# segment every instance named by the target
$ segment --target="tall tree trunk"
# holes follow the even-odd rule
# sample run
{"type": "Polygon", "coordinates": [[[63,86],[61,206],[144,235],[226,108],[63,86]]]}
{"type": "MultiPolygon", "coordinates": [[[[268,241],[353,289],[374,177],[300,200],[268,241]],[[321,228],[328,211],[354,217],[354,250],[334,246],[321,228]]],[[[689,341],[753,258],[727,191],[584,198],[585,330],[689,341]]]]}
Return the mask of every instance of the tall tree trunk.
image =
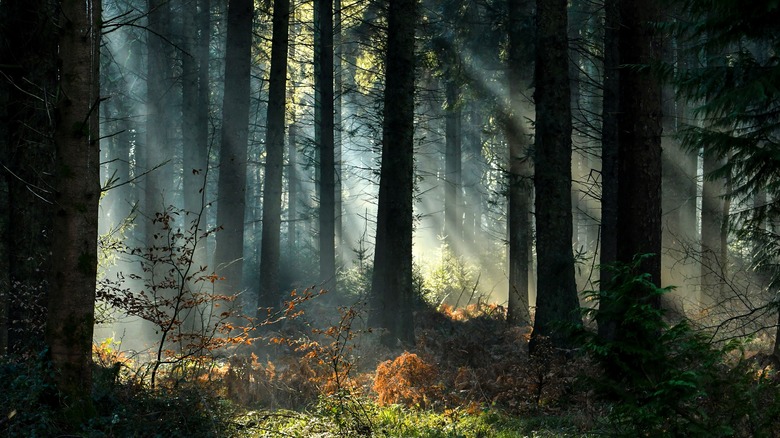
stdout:
{"type": "Polygon", "coordinates": [[[537,19],[536,46],[546,50],[537,50],[535,67],[536,139],[534,168],[536,233],[537,237],[537,289],[536,312],[530,348],[532,353],[546,337],[552,345],[559,347],[571,346],[571,342],[563,329],[556,328],[559,323],[577,323],[580,319],[578,314],[579,304],[576,287],[572,246],[571,169],[571,136],[572,130],[567,33],[567,0],[537,0],[537,19]]]}
{"type": "MultiPolygon", "coordinates": [[[[659,80],[651,71],[632,68],[622,68],[620,73],[618,131],[619,135],[619,165],[617,231],[617,260],[628,265],[639,254],[653,254],[643,259],[639,267],[641,273],[649,274],[652,282],[660,287],[662,230],[661,225],[661,140],[662,126],[661,89],[659,80]]],[[[655,24],[660,18],[660,7],[657,1],[620,1],[619,60],[620,65],[649,65],[661,59],[660,35],[656,32],[655,24]]],[[[625,328],[614,332],[617,339],[625,333],[639,333],[644,339],[632,339],[640,349],[643,344],[655,342],[656,333],[647,332],[633,321],[625,320],[625,307],[614,315],[616,323],[625,328]]],[[[649,294],[644,287],[636,286],[630,293],[630,303],[660,308],[660,296],[649,294]]],[[[627,356],[626,361],[636,360],[627,356]]]]}
{"type": "Polygon", "coordinates": [[[529,252],[531,237],[530,214],[531,208],[533,171],[528,154],[526,135],[520,110],[522,103],[522,90],[524,73],[527,67],[522,58],[524,36],[522,28],[522,18],[526,6],[524,0],[509,0],[509,75],[510,109],[504,129],[509,147],[508,202],[509,277],[507,322],[516,325],[528,325],[531,321],[529,310],[529,252]]]}
{"type": "MultiPolygon", "coordinates": [[[[146,176],[144,214],[151,219],[157,213],[163,212],[168,204],[172,203],[173,169],[172,157],[173,155],[170,114],[168,107],[172,98],[171,91],[171,70],[169,65],[171,61],[170,42],[166,41],[171,20],[170,2],[164,0],[148,0],[148,21],[147,44],[148,50],[147,73],[147,98],[146,105],[147,113],[146,142],[146,167],[149,172],[146,176]]],[[[147,222],[146,227],[146,245],[154,245],[153,238],[155,227],[147,222]]]]}
{"type": "MultiPolygon", "coordinates": [[[[617,259],[628,264],[637,254],[655,254],[642,265],[643,272],[651,274],[653,282],[660,287],[661,215],[661,90],[659,80],[648,71],[622,68],[620,77],[618,130],[619,134],[618,231],[617,259]]],[[[625,1],[620,2],[621,23],[619,37],[620,65],[648,65],[661,59],[659,38],[653,26],[660,16],[660,8],[656,1],[625,1]]]]}
{"type": "MultiPolygon", "coordinates": [[[[290,264],[290,270],[294,275],[298,275],[298,265],[297,248],[298,243],[297,228],[299,196],[298,171],[298,142],[297,135],[298,131],[297,110],[298,105],[295,97],[296,91],[295,87],[296,79],[295,73],[291,73],[291,79],[287,86],[288,90],[287,102],[290,106],[290,118],[288,130],[287,203],[288,207],[287,222],[287,259],[290,264]]],[[[289,40],[289,58],[295,62],[296,58],[296,50],[295,37],[291,36],[289,40]]],[[[295,2],[291,2],[290,9],[293,21],[297,21],[293,15],[296,10],[295,2]]],[[[295,24],[292,35],[297,35],[299,31],[299,25],[295,24]]]]}
{"type": "Polygon", "coordinates": [[[334,135],[334,108],[333,61],[334,57],[333,44],[333,0],[316,0],[320,3],[317,12],[319,16],[318,25],[315,30],[319,35],[319,50],[315,50],[315,64],[319,65],[318,75],[315,79],[315,95],[319,97],[320,116],[318,121],[320,137],[317,144],[319,152],[319,168],[320,172],[319,185],[320,206],[319,211],[319,245],[320,279],[323,289],[330,289],[335,287],[335,162],[334,135]]]}
{"type": "Polygon", "coordinates": [[[387,329],[382,341],[388,345],[395,345],[397,341],[409,345],[414,344],[412,268],[413,193],[414,187],[414,122],[415,48],[414,41],[417,18],[417,0],[394,0],[389,2],[387,53],[385,64],[385,83],[382,150],[373,277],[372,284],[370,316],[372,325],[387,329]]]}
{"type": "Polygon", "coordinates": [[[710,154],[705,154],[703,162],[704,181],[702,185],[701,230],[701,253],[702,257],[701,270],[701,305],[708,308],[717,305],[720,300],[720,290],[723,282],[721,278],[723,262],[721,258],[721,229],[723,225],[723,215],[724,203],[722,198],[724,194],[725,186],[722,179],[712,179],[707,176],[725,164],[710,154]]]}
{"type": "Polygon", "coordinates": [[[342,106],[344,90],[343,83],[342,61],[343,55],[342,14],[342,0],[333,0],[334,17],[333,22],[333,43],[334,59],[333,64],[334,78],[334,154],[335,176],[334,184],[335,202],[334,208],[335,212],[334,222],[335,246],[335,260],[336,266],[344,266],[344,250],[347,246],[343,230],[343,216],[344,212],[342,190],[343,165],[342,156],[342,123],[343,111],[342,106]]]}
{"type": "Polygon", "coordinates": [[[458,254],[462,240],[462,233],[463,223],[461,210],[462,170],[461,125],[460,90],[455,78],[448,78],[446,82],[445,143],[445,160],[444,185],[445,189],[444,220],[443,234],[451,250],[458,254]]]}
{"type": "Polygon", "coordinates": [[[99,90],[99,57],[101,5],[99,0],[78,2],[62,1],[59,55],[60,67],[60,99],[57,106],[58,121],[55,132],[57,160],[55,207],[57,219],[54,224],[53,243],[57,250],[53,258],[53,277],[52,290],[49,296],[46,335],[52,362],[56,370],[55,379],[58,388],[65,396],[64,404],[70,418],[77,424],[92,413],[91,391],[92,343],[97,263],[98,204],[100,196],[99,166],[100,162],[98,122],[99,90]]]}
{"type": "Polygon", "coordinates": [[[225,281],[220,282],[220,286],[225,293],[236,293],[242,288],[245,204],[246,190],[246,167],[249,117],[250,67],[252,32],[253,4],[252,0],[230,0],[228,5],[227,30],[227,42],[225,62],[225,87],[223,99],[223,122],[221,139],[218,186],[217,223],[222,229],[216,233],[216,241],[213,268],[225,281]]]}
{"type": "Polygon", "coordinates": [[[274,0],[273,13],[272,47],[269,86],[269,99],[267,111],[267,121],[268,131],[266,145],[266,160],[265,171],[260,273],[261,277],[260,294],[258,302],[259,307],[275,307],[279,300],[279,276],[282,182],[284,151],[285,115],[285,104],[290,8],[290,0],[274,0]]]}
{"type": "MultiPolygon", "coordinates": [[[[620,71],[619,66],[619,35],[620,19],[619,0],[605,0],[604,63],[601,145],[601,208],[599,278],[601,290],[611,289],[612,274],[608,267],[617,261],[617,222],[618,200],[618,128],[620,71]]],[[[598,317],[598,335],[604,339],[614,339],[617,321],[598,317]]],[[[602,300],[602,308],[609,305],[602,300]]]]}
{"type": "Polygon", "coordinates": [[[482,193],[481,184],[483,171],[482,140],[481,136],[482,122],[476,102],[471,102],[470,106],[468,126],[465,137],[465,153],[463,175],[464,197],[464,243],[475,249],[476,254],[481,253],[481,245],[483,241],[479,236],[481,232],[482,193]]]}
{"type": "Polygon", "coordinates": [[[205,193],[205,180],[207,167],[208,139],[208,51],[210,33],[209,12],[209,0],[198,0],[197,8],[187,7],[183,8],[184,38],[182,64],[182,115],[184,127],[182,131],[183,139],[183,186],[184,210],[189,213],[199,214],[203,207],[203,200],[205,193]]]}
{"type": "Polygon", "coordinates": [[[56,99],[58,3],[45,0],[9,0],[0,2],[0,71],[2,75],[0,82],[0,155],[3,165],[0,169],[4,201],[0,206],[0,236],[3,245],[1,265],[7,265],[0,275],[0,308],[4,309],[6,317],[0,328],[0,354],[7,348],[9,352],[31,354],[41,350],[47,296],[50,283],[44,273],[50,271],[52,225],[53,221],[51,188],[54,169],[54,156],[52,110],[51,102],[56,99]]]}

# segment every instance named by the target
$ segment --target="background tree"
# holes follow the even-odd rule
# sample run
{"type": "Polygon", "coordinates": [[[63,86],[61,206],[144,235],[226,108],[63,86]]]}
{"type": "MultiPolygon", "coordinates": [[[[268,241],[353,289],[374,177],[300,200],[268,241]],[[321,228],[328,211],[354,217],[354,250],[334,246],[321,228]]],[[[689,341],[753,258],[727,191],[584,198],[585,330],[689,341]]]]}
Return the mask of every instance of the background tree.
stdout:
{"type": "Polygon", "coordinates": [[[385,69],[385,94],[384,99],[381,164],[374,264],[371,288],[371,320],[374,326],[388,329],[383,341],[392,346],[398,341],[405,344],[414,344],[414,330],[412,316],[413,297],[412,284],[412,246],[414,173],[413,169],[414,145],[415,27],[417,20],[417,0],[395,0],[388,2],[388,24],[385,69]]]}
{"type": "Polygon", "coordinates": [[[227,42],[225,58],[224,91],[222,113],[222,128],[219,165],[218,202],[217,223],[222,229],[216,235],[213,269],[227,281],[221,283],[229,294],[240,291],[243,274],[243,253],[246,183],[246,168],[249,114],[250,64],[252,33],[252,22],[254,7],[252,0],[231,0],[228,5],[227,28],[227,42]]]}
{"type": "Polygon", "coordinates": [[[571,110],[567,34],[567,3],[563,0],[538,0],[536,6],[537,15],[535,81],[536,126],[534,164],[535,204],[538,284],[535,321],[530,347],[532,351],[546,337],[554,346],[568,346],[570,342],[564,330],[556,324],[563,323],[577,323],[579,304],[574,274],[574,259],[571,245],[572,227],[571,188],[571,110]]]}
{"type": "Polygon", "coordinates": [[[319,118],[315,117],[319,135],[317,142],[319,154],[319,195],[320,199],[319,218],[319,245],[320,279],[323,289],[332,289],[336,283],[335,235],[336,201],[336,180],[334,131],[334,50],[333,0],[318,0],[315,12],[318,26],[314,26],[319,44],[315,49],[315,64],[318,68],[315,74],[315,107],[319,109],[319,118]]]}
{"type": "Polygon", "coordinates": [[[259,307],[275,307],[279,298],[279,275],[282,183],[286,105],[286,89],[289,21],[291,12],[289,0],[275,0],[273,7],[273,35],[269,87],[269,97],[267,121],[268,126],[264,189],[262,244],[260,272],[261,280],[259,307]]]}

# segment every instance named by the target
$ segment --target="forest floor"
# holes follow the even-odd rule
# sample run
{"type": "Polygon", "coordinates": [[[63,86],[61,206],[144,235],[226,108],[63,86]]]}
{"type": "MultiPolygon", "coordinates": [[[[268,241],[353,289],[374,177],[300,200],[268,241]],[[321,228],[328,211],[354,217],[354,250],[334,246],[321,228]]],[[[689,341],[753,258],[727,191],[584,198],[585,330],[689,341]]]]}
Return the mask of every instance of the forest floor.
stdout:
{"type": "Polygon", "coordinates": [[[6,436],[165,437],[461,437],[708,436],[780,436],[780,379],[772,366],[745,348],[761,349],[764,343],[740,344],[738,348],[716,347],[703,342],[688,328],[673,328],[659,336],[658,348],[648,352],[647,363],[670,363],[662,375],[643,370],[621,376],[606,376],[591,353],[543,349],[531,357],[527,349],[530,327],[508,327],[501,306],[483,304],[454,309],[446,305],[416,313],[416,346],[389,348],[378,342],[378,334],[362,328],[361,313],[346,307],[330,321],[314,327],[311,321],[293,319],[267,332],[265,341],[239,347],[229,357],[187,358],[165,367],[154,390],[148,385],[149,365],[108,342],[95,346],[95,416],[85,425],[65,427],[52,404],[52,389],[46,376],[51,373],[43,357],[0,361],[0,382],[11,382],[0,395],[0,434],[6,436]]]}

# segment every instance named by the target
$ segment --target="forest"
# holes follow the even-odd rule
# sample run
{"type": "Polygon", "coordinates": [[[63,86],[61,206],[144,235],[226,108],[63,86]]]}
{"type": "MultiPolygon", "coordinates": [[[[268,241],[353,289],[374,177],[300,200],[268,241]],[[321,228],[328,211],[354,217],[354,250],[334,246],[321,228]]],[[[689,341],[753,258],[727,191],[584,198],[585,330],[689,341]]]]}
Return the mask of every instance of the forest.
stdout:
{"type": "Polygon", "coordinates": [[[780,437],[780,117],[780,1],[763,0],[0,0],[0,434],[11,437],[590,437],[780,437]]]}

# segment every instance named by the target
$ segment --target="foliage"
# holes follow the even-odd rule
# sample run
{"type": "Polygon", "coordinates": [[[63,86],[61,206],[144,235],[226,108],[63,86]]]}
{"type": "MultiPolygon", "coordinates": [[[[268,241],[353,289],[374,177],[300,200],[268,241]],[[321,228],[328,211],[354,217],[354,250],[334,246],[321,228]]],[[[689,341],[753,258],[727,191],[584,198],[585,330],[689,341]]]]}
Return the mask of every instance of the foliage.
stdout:
{"type": "Polygon", "coordinates": [[[616,275],[609,290],[588,293],[588,298],[599,301],[600,309],[585,309],[599,320],[601,315],[624,315],[616,331],[621,334],[613,339],[602,339],[593,334],[585,333],[585,350],[601,365],[602,373],[591,380],[603,398],[612,405],[604,426],[608,433],[619,436],[748,436],[777,434],[776,426],[770,420],[780,408],[773,395],[780,387],[772,372],[757,371],[740,353],[740,345],[737,341],[715,346],[706,333],[694,330],[685,320],[671,326],[664,321],[663,313],[645,301],[637,300],[634,294],[637,287],[647,292],[649,297],[661,295],[669,290],[654,286],[647,274],[637,273],[638,258],[634,265],[616,265],[613,269],[616,275]],[[651,332],[655,334],[650,343],[645,341],[651,332]]]}
{"type": "Polygon", "coordinates": [[[471,304],[473,300],[483,298],[478,292],[479,278],[477,268],[462,256],[458,256],[451,250],[447,244],[441,244],[440,249],[440,256],[438,260],[425,263],[420,269],[420,273],[422,280],[422,295],[426,302],[436,305],[446,303],[456,307],[471,304]]]}
{"type": "Polygon", "coordinates": [[[199,228],[200,215],[185,228],[179,227],[176,222],[182,212],[170,206],[166,211],[157,213],[151,225],[157,228],[153,236],[153,243],[143,248],[123,248],[123,254],[140,261],[142,273],[117,273],[116,279],[105,278],[100,281],[97,292],[97,299],[130,316],[135,316],[152,323],[160,337],[154,359],[149,365],[150,386],[155,387],[158,371],[165,364],[170,370],[187,371],[192,367],[179,366],[190,359],[209,355],[218,350],[231,345],[250,344],[253,340],[251,333],[251,320],[240,315],[234,304],[237,296],[219,294],[214,291],[214,285],[221,278],[206,271],[207,267],[195,265],[195,254],[199,240],[209,236],[199,228]],[[236,325],[243,320],[243,326],[236,325]]]}
{"type": "Polygon", "coordinates": [[[46,353],[42,353],[34,358],[17,358],[10,356],[0,357],[0,381],[4,382],[3,389],[0,393],[0,431],[4,436],[15,437],[22,437],[49,436],[56,426],[56,413],[53,408],[56,401],[56,389],[52,383],[53,368],[46,358],[46,353]]]}
{"type": "Polygon", "coordinates": [[[194,385],[180,387],[174,391],[168,390],[153,391],[130,381],[120,379],[117,367],[104,368],[99,362],[113,354],[98,346],[96,350],[96,364],[93,370],[93,400],[97,411],[95,416],[77,430],[71,430],[61,418],[57,408],[58,393],[52,382],[53,370],[45,352],[33,361],[10,357],[4,357],[0,363],[0,381],[8,383],[0,394],[0,435],[11,437],[82,436],[89,437],[138,436],[159,436],[174,437],[197,436],[224,436],[229,434],[229,418],[233,415],[229,407],[202,388],[194,385]]]}
{"type": "MultiPolygon", "coordinates": [[[[780,195],[780,135],[780,59],[777,55],[780,38],[780,9],[776,2],[752,2],[748,4],[734,0],[687,0],[679,5],[687,19],[671,26],[682,47],[688,47],[689,57],[696,61],[685,68],[680,68],[674,80],[679,96],[696,105],[696,114],[704,121],[703,125],[692,123],[679,131],[683,146],[696,153],[700,151],[720,161],[719,167],[705,177],[713,179],[723,178],[728,181],[728,193],[734,203],[735,229],[741,238],[761,242],[778,238],[774,233],[766,233],[768,223],[776,219],[780,204],[776,203],[780,195]]],[[[776,253],[757,254],[758,265],[768,265],[777,280],[776,253]]]]}
{"type": "Polygon", "coordinates": [[[378,395],[377,401],[380,405],[395,404],[401,404],[423,408],[429,407],[434,400],[440,398],[441,387],[438,381],[439,374],[436,367],[420,358],[417,354],[405,352],[393,360],[385,361],[378,366],[373,388],[378,395]]]}
{"type": "Polygon", "coordinates": [[[408,409],[399,405],[379,406],[369,400],[363,400],[366,411],[370,416],[372,428],[346,433],[340,433],[336,425],[331,423],[328,418],[318,415],[286,411],[266,412],[251,411],[240,417],[237,422],[241,424],[242,436],[284,436],[291,437],[336,436],[413,437],[458,438],[473,438],[494,437],[501,438],[582,436],[566,417],[539,418],[510,416],[495,409],[488,409],[472,411],[464,409],[450,409],[439,411],[408,409]]]}

